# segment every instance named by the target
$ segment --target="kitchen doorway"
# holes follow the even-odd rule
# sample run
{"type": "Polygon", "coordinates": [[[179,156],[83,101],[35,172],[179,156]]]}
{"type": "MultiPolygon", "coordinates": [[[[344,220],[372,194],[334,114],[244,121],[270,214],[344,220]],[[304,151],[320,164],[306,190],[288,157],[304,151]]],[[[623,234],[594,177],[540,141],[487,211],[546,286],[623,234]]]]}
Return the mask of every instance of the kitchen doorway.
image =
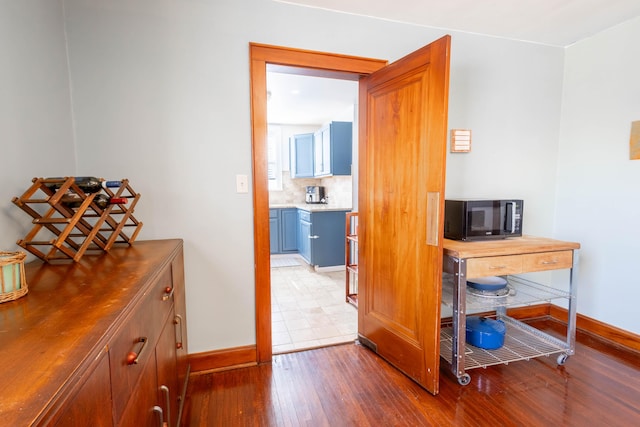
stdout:
{"type": "MultiPolygon", "coordinates": [[[[301,232],[297,219],[297,208],[312,212],[328,209],[345,209],[349,211],[356,205],[357,189],[352,178],[357,172],[357,143],[352,145],[352,174],[296,177],[295,167],[289,162],[294,152],[289,142],[301,136],[317,135],[322,126],[335,122],[354,123],[348,140],[357,142],[357,116],[358,85],[357,81],[303,75],[277,71],[278,67],[267,66],[268,180],[270,217],[271,255],[271,312],[272,354],[278,354],[349,342],[353,342],[357,337],[357,309],[345,300],[345,279],[344,256],[338,265],[316,269],[297,252],[297,244],[285,244],[284,233],[293,230],[296,235],[301,232]],[[323,191],[322,204],[306,204],[306,186],[319,186],[323,191]],[[287,212],[293,219],[284,220],[281,211],[287,212]]],[[[332,243],[331,252],[338,253],[344,250],[344,241],[337,241],[332,243]]],[[[299,241],[306,236],[298,236],[295,240],[299,241]]]]}
{"type": "Polygon", "coordinates": [[[256,264],[256,362],[271,361],[271,327],[269,258],[262,258],[269,250],[269,204],[265,181],[266,169],[266,74],[267,64],[287,64],[322,74],[342,73],[359,80],[359,163],[358,232],[359,244],[358,271],[360,286],[358,292],[358,336],[362,342],[433,393],[438,393],[438,381],[442,263],[443,242],[440,233],[444,208],[444,184],[450,48],[451,37],[446,35],[386,66],[386,61],[251,44],[251,76],[254,206],[254,233],[256,264]],[[398,240],[396,230],[403,230],[398,240]],[[389,194],[397,197],[387,197],[380,194],[389,194]],[[395,147],[402,148],[397,155],[395,147]]]}
{"type": "Polygon", "coordinates": [[[265,178],[268,174],[267,149],[267,86],[266,82],[267,64],[278,64],[282,71],[288,67],[294,72],[310,75],[338,78],[356,81],[362,76],[368,75],[386,66],[388,61],[281,47],[250,43],[251,71],[251,99],[253,155],[254,242],[255,269],[256,283],[255,289],[256,297],[256,362],[261,363],[272,361],[272,354],[270,249],[269,218],[268,182],[265,178]]]}

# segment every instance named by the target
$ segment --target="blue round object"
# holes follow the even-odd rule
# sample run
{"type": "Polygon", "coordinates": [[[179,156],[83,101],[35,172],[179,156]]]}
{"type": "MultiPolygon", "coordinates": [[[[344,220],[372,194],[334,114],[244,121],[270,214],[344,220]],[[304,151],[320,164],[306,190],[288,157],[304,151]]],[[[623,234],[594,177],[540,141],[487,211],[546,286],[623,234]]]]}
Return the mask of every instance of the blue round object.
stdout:
{"type": "Polygon", "coordinates": [[[472,279],[467,280],[467,285],[472,288],[485,291],[495,291],[500,290],[506,287],[508,282],[503,277],[495,276],[487,276],[489,277],[484,277],[472,279]]]}
{"type": "Polygon", "coordinates": [[[506,327],[503,321],[477,316],[471,316],[466,318],[466,339],[467,343],[480,348],[491,350],[501,348],[504,344],[504,339],[506,331],[506,327]]]}

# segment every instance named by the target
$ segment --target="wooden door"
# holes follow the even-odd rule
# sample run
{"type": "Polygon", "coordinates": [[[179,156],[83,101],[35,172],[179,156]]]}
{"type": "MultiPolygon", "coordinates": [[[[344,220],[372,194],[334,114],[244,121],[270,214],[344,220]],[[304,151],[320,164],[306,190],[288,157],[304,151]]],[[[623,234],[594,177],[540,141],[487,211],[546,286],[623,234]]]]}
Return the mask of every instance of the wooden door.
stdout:
{"type": "Polygon", "coordinates": [[[443,222],[450,37],[446,36],[360,80],[360,91],[359,256],[359,314],[358,331],[361,341],[432,393],[438,393],[439,345],[443,222]]]}

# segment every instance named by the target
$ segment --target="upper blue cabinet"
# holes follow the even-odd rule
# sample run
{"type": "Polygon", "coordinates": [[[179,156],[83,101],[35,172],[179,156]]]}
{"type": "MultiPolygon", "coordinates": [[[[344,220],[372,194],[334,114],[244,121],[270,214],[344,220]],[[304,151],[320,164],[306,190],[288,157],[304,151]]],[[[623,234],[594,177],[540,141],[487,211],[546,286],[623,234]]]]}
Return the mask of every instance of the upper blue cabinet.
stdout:
{"type": "Polygon", "coordinates": [[[314,134],[311,133],[307,134],[303,134],[295,135],[290,138],[290,173],[292,178],[308,178],[314,176],[314,164],[313,160],[314,152],[314,134]]]}
{"type": "Polygon", "coordinates": [[[335,175],[351,175],[352,151],[352,122],[331,122],[313,134],[307,134],[295,135],[290,138],[290,169],[292,178],[300,178],[319,177],[335,175]]]}
{"type": "Polygon", "coordinates": [[[352,151],[352,122],[332,122],[314,133],[314,176],[319,177],[333,175],[351,175],[352,151]]]}

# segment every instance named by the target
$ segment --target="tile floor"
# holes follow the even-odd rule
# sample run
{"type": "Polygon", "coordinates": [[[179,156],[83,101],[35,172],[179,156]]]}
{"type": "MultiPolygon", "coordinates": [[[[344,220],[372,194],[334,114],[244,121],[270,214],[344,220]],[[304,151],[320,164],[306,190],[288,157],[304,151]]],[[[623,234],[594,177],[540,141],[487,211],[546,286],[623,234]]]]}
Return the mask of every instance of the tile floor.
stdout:
{"type": "MultiPolygon", "coordinates": [[[[272,329],[273,353],[277,354],[353,341],[357,338],[357,310],[351,305],[345,302],[345,271],[317,273],[300,258],[299,266],[272,267],[271,274],[272,302],[272,329]]],[[[291,265],[291,255],[285,256],[272,256],[272,265],[291,265]]]]}

